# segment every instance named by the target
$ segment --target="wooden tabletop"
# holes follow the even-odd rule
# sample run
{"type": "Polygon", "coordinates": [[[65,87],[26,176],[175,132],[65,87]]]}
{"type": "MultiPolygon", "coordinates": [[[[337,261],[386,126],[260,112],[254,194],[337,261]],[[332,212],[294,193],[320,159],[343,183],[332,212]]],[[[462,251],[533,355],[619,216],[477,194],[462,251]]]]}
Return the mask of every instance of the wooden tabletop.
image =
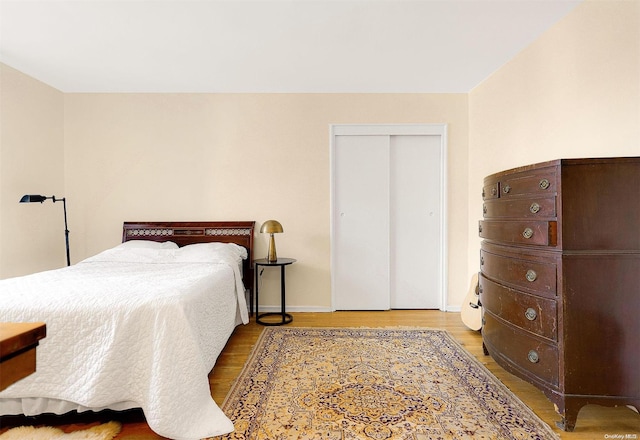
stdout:
{"type": "Polygon", "coordinates": [[[0,361],[24,349],[37,345],[38,341],[46,336],[46,325],[42,322],[16,323],[12,322],[0,322],[0,361]]]}

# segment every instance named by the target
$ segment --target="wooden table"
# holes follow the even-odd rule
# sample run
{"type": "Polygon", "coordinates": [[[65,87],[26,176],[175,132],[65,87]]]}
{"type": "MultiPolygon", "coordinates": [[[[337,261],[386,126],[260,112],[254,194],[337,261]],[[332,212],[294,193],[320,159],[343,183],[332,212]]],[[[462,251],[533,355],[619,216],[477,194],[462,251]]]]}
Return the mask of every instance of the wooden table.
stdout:
{"type": "Polygon", "coordinates": [[[8,323],[0,322],[0,391],[19,380],[36,371],[36,348],[40,340],[46,336],[46,324],[41,322],[29,323],[8,323]]]}

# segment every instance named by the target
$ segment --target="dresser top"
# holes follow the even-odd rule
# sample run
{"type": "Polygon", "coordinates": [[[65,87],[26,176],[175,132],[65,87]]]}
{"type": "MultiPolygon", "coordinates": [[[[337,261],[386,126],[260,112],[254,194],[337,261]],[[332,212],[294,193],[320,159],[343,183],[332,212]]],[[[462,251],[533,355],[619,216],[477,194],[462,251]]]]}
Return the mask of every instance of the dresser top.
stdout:
{"type": "Polygon", "coordinates": [[[612,157],[606,158],[586,158],[564,159],[558,159],[514,168],[506,170],[487,176],[487,179],[493,178],[499,176],[523,172],[556,166],[588,165],[593,164],[610,164],[633,163],[640,164],[640,157],[612,157]]]}

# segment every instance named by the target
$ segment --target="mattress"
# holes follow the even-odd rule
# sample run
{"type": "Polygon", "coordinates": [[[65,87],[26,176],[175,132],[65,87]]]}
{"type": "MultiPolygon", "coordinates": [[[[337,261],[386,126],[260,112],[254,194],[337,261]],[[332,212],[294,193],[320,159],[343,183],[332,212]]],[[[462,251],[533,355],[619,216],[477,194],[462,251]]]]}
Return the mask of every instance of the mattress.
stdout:
{"type": "Polygon", "coordinates": [[[33,415],[49,412],[60,414],[73,410],[89,410],[142,408],[150,428],[159,435],[175,439],[198,439],[232,432],[233,426],[211,397],[208,376],[236,324],[249,322],[239,264],[246,255],[244,248],[233,244],[207,243],[167,249],[136,247],[124,244],[69,267],[0,281],[0,321],[41,321],[47,324],[47,337],[41,341],[37,354],[37,372],[0,392],[0,415],[17,414],[33,415]]]}

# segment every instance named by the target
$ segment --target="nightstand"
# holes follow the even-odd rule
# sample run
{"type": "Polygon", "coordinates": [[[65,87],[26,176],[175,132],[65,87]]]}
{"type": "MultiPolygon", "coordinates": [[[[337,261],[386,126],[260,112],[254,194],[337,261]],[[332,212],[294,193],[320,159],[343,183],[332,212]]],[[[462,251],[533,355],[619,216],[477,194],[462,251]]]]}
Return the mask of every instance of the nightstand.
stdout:
{"type": "Polygon", "coordinates": [[[286,303],[285,276],[285,267],[294,263],[298,260],[290,258],[278,258],[276,261],[270,262],[266,259],[262,259],[254,260],[255,270],[255,282],[256,322],[268,326],[273,326],[287,324],[292,322],[293,318],[291,315],[285,312],[286,303]],[[280,267],[281,271],[281,312],[277,312],[259,313],[259,282],[260,274],[259,270],[260,266],[267,267],[280,267]],[[272,322],[266,321],[262,321],[262,318],[268,316],[281,316],[281,321],[272,322]]]}

